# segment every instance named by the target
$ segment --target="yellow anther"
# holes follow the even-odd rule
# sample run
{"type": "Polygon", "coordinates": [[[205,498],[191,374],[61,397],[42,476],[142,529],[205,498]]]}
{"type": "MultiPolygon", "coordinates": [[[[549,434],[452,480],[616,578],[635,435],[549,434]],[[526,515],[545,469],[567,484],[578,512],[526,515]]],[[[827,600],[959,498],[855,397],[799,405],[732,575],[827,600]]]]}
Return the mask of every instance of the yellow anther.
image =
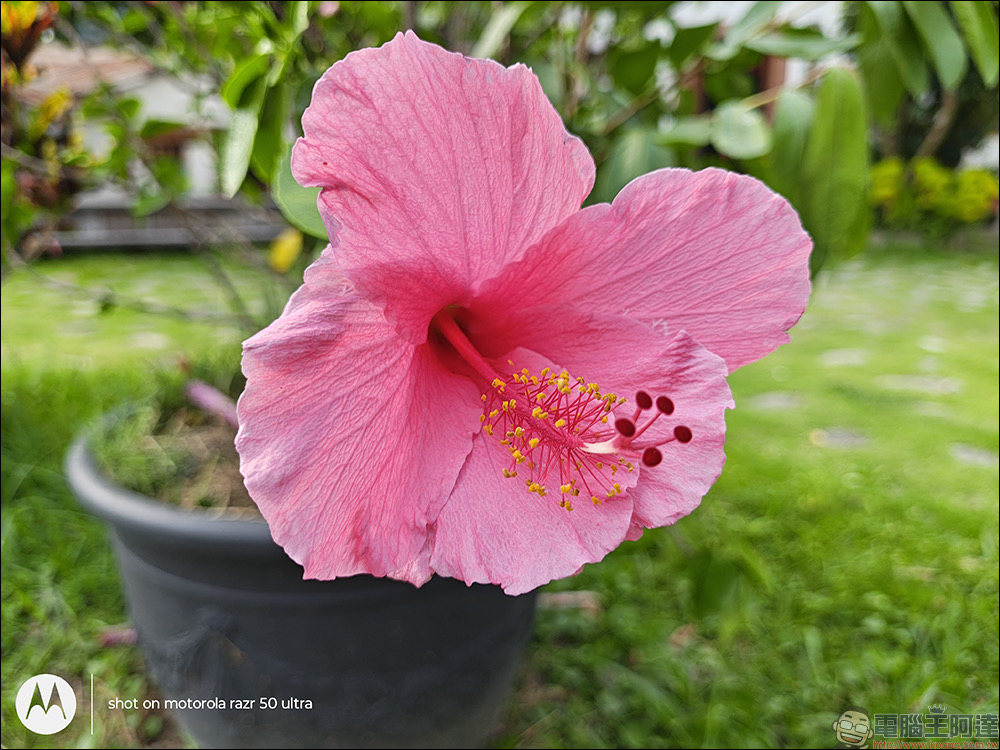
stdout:
{"type": "Polygon", "coordinates": [[[494,433],[493,426],[488,424],[487,423],[484,427],[484,428],[488,435],[492,436],[494,433]]]}
{"type": "Polygon", "coordinates": [[[493,409],[489,414],[490,419],[495,418],[499,415],[499,410],[495,409],[493,409]]]}
{"type": "Polygon", "coordinates": [[[592,503],[595,505],[602,505],[601,501],[598,497],[594,496],[592,496],[592,503]]]}
{"type": "Polygon", "coordinates": [[[566,420],[561,418],[555,422],[555,426],[558,427],[562,427],[566,425],[566,420]]]}
{"type": "Polygon", "coordinates": [[[511,453],[512,456],[517,463],[522,463],[525,461],[525,457],[521,454],[519,450],[513,449],[511,453]]]}
{"type": "Polygon", "coordinates": [[[485,414],[481,414],[479,420],[480,422],[484,422],[486,420],[486,416],[485,414]]]}
{"type": "Polygon", "coordinates": [[[536,406],[532,412],[532,416],[538,419],[548,419],[548,413],[539,407],[536,406]]]}
{"type": "Polygon", "coordinates": [[[541,370],[539,377],[544,378],[550,373],[551,369],[550,367],[546,367],[541,370]]]}
{"type": "Polygon", "coordinates": [[[566,494],[571,492],[573,488],[571,484],[565,484],[560,486],[560,489],[561,493],[566,494]]]}
{"type": "Polygon", "coordinates": [[[614,464],[613,463],[610,467],[611,469],[612,475],[615,475],[617,472],[618,466],[614,464]]]}
{"type": "Polygon", "coordinates": [[[524,434],[525,430],[521,427],[516,427],[513,432],[513,436],[515,437],[519,437],[524,434]]]}
{"type": "Polygon", "coordinates": [[[540,441],[540,439],[536,437],[529,439],[528,443],[531,449],[532,448],[533,449],[537,447],[540,441]]]}
{"type": "Polygon", "coordinates": [[[486,394],[482,394],[481,396],[481,400],[484,402],[488,401],[487,400],[487,396],[486,394]]]}
{"type": "Polygon", "coordinates": [[[502,475],[506,478],[512,478],[517,476],[517,472],[506,469],[502,469],[502,475]]]}
{"type": "Polygon", "coordinates": [[[615,483],[613,486],[616,493],[621,493],[622,491],[621,487],[619,483],[615,483]]]}

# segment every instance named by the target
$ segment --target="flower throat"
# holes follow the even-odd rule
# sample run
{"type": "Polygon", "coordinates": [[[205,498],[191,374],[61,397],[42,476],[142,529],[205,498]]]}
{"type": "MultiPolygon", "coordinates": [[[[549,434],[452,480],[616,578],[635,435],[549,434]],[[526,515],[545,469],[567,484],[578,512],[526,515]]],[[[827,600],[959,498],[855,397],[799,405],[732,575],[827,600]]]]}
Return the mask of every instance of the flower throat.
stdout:
{"type": "Polygon", "coordinates": [[[583,497],[598,505],[633,486],[638,478],[634,461],[649,469],[659,465],[664,457],[659,447],[672,442],[687,444],[694,437],[689,427],[677,424],[669,436],[652,442],[639,440],[660,417],[673,415],[674,404],[667,396],[651,397],[645,390],[635,393],[635,409],[630,417],[614,417],[614,408],[626,405],[626,399],[613,393],[602,393],[597,383],[587,383],[583,377],[572,378],[566,370],[556,373],[547,367],[535,374],[509,360],[510,375],[501,375],[482,356],[448,312],[442,311],[433,318],[431,328],[441,334],[461,357],[489,385],[481,397],[485,407],[480,419],[483,431],[507,450],[511,462],[501,470],[506,478],[521,478],[529,491],[544,497],[551,494],[557,482],[561,506],[572,511],[574,498],[583,497]],[[640,426],[639,417],[656,408],[650,419],[640,426]]]}

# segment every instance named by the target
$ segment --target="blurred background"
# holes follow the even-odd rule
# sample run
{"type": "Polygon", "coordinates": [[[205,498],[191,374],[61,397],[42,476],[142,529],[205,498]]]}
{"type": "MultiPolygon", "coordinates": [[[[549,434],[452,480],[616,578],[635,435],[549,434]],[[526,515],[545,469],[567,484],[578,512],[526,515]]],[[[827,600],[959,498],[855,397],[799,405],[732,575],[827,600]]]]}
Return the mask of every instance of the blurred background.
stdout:
{"type": "MultiPolygon", "coordinates": [[[[925,714],[934,704],[953,714],[996,716],[998,709],[998,187],[998,2],[2,2],[2,743],[4,747],[189,747],[169,715],[156,712],[104,711],[93,733],[79,722],[51,738],[26,731],[13,710],[16,687],[41,671],[73,677],[81,695],[94,674],[94,699],[156,695],[131,636],[117,572],[104,527],[78,507],[62,478],[62,458],[76,433],[122,403],[175,404],[192,376],[239,395],[239,342],[274,319],[325,242],[313,192],[295,185],[287,162],[313,84],[328,66],[354,49],[382,44],[405,28],[457,52],[531,66],[569,130],[585,140],[599,168],[591,202],[609,201],[630,179],[657,168],[717,166],[756,176],[792,202],[815,241],[813,298],[789,345],[730,377],[737,408],[728,414],[727,468],[698,511],[672,528],[655,530],[574,577],[547,586],[532,642],[506,713],[492,735],[495,747],[822,747],[836,741],[830,726],[848,704],[884,714],[925,714]]],[[[162,437],[133,437],[166,456],[162,437]]]]}

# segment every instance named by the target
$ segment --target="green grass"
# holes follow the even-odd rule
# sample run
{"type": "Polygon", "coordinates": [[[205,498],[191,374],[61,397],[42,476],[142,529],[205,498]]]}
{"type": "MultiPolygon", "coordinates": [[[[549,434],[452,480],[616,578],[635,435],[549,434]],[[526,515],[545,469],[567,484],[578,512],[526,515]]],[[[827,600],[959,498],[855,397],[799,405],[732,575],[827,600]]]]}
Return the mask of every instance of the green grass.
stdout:
{"type": "MultiPolygon", "coordinates": [[[[730,377],[737,406],[728,416],[727,468],[698,511],[670,529],[653,530],[572,578],[549,585],[547,592],[594,592],[601,608],[544,609],[497,741],[497,747],[827,747],[834,741],[830,725],[846,704],[861,704],[874,713],[924,713],[935,702],[955,713],[998,712],[998,312],[998,263],[995,249],[961,253],[900,247],[877,250],[822,277],[791,344],[730,377]]],[[[81,425],[115,404],[150,394],[163,363],[197,358],[219,347],[217,335],[183,320],[162,329],[159,319],[119,309],[103,316],[72,313],[58,294],[23,276],[3,288],[3,747],[132,746],[181,740],[156,717],[98,712],[97,735],[79,722],[53,738],[28,734],[13,712],[13,696],[22,679],[44,670],[95,682],[98,696],[141,697],[148,689],[135,648],[100,646],[101,629],[126,622],[117,576],[101,525],[78,510],[59,473],[65,447],[81,425]],[[134,347],[136,329],[165,334],[156,350],[134,347]],[[44,337],[30,328],[45,319],[44,337]]],[[[55,269],[106,284],[109,275],[126,290],[159,280],[161,274],[104,257],[63,260],[55,269]]],[[[173,257],[181,278],[196,267],[173,257]]],[[[234,328],[223,347],[239,339],[234,328]]]]}

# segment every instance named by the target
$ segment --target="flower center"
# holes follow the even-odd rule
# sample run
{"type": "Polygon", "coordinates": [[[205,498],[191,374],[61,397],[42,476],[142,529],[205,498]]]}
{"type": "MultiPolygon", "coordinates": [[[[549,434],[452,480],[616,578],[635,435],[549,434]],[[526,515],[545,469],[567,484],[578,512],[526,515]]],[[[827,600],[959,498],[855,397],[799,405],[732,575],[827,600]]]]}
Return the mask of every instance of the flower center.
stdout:
{"type": "Polygon", "coordinates": [[[549,485],[558,482],[562,506],[572,511],[572,498],[583,495],[596,504],[623,492],[618,471],[634,472],[634,465],[616,452],[604,454],[589,452],[587,446],[600,444],[612,438],[616,431],[608,425],[612,407],[625,401],[612,394],[602,394],[597,383],[586,383],[583,378],[572,379],[566,370],[557,374],[545,367],[537,376],[524,369],[514,372],[507,378],[495,377],[482,397],[485,407],[480,419],[487,434],[496,437],[510,454],[511,464],[502,470],[504,476],[510,478],[522,475],[529,491],[545,496],[549,491],[549,485]]]}
{"type": "MultiPolygon", "coordinates": [[[[501,470],[505,477],[523,479],[529,491],[545,497],[558,484],[561,506],[571,511],[574,497],[589,497],[594,505],[619,494],[636,483],[635,459],[648,468],[656,467],[664,458],[659,447],[674,442],[688,444],[694,437],[689,427],[678,424],[667,437],[652,441],[640,438],[660,417],[673,415],[674,403],[666,396],[652,397],[645,391],[636,392],[633,416],[614,418],[613,410],[627,402],[613,393],[602,393],[599,385],[571,375],[565,370],[555,374],[548,366],[535,375],[526,368],[512,370],[509,376],[500,375],[482,356],[448,312],[443,311],[434,317],[430,326],[444,337],[458,354],[489,386],[481,397],[485,407],[480,419],[486,434],[495,438],[510,454],[510,464],[501,470]],[[639,418],[656,406],[651,418],[640,426],[639,418]]],[[[507,364],[516,369],[512,359],[507,364]]]]}

